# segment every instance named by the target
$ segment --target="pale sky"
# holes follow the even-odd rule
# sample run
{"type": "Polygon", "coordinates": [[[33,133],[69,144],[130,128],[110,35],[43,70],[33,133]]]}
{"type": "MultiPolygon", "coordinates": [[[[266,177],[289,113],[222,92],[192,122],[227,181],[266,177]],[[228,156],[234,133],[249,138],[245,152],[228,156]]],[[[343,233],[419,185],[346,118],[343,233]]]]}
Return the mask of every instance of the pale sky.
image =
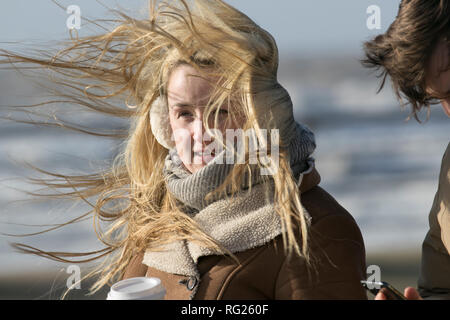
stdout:
{"type": "MultiPolygon", "coordinates": [[[[361,50],[361,43],[386,29],[395,17],[398,9],[399,0],[276,0],[228,0],[227,2],[245,13],[273,35],[277,42],[281,55],[294,52],[298,54],[308,55],[329,54],[354,54],[361,50]],[[380,15],[381,29],[368,30],[366,22],[370,15],[366,11],[370,5],[377,5],[380,9],[380,15]]],[[[0,41],[49,40],[54,40],[62,39],[68,35],[66,24],[69,15],[50,0],[2,0],[0,14],[0,41]]],[[[81,17],[100,18],[107,18],[107,10],[95,0],[58,0],[63,6],[78,5],[81,10],[81,17]]],[[[132,14],[141,14],[146,5],[147,0],[103,0],[110,8],[118,5],[128,10],[132,14]]],[[[88,31],[82,27],[80,34],[88,31]]]]}

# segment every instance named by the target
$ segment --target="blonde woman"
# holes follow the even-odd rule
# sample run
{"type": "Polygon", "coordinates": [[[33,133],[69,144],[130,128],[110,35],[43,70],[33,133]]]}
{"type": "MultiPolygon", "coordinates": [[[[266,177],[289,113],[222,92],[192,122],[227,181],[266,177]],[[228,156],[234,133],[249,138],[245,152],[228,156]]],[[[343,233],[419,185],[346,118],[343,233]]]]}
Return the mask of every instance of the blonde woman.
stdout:
{"type": "MultiPolygon", "coordinates": [[[[365,278],[365,250],[360,231],[351,215],[319,186],[320,178],[311,156],[315,147],[314,136],[311,131],[294,120],[292,103],[288,93],[277,81],[278,55],[275,39],[245,15],[222,1],[197,1],[150,2],[149,20],[136,20],[122,14],[123,20],[113,31],[97,36],[74,40],[73,44],[47,60],[26,57],[5,52],[9,64],[39,64],[62,76],[60,83],[73,90],[66,96],[74,103],[105,114],[129,118],[131,123],[122,152],[108,171],[88,176],[64,176],[60,187],[75,187],[77,192],[67,192],[66,196],[81,197],[98,196],[97,204],[93,204],[94,219],[113,221],[107,233],[96,230],[100,240],[107,245],[103,251],[84,253],[97,255],[87,260],[108,257],[92,275],[100,274],[93,291],[118,280],[138,276],[159,277],[167,291],[166,299],[367,299],[360,282],[365,278]],[[124,100],[128,107],[116,106],[108,101],[124,100]],[[107,212],[102,208],[111,203],[118,204],[107,212]]],[[[23,250],[66,262],[69,254],[46,252],[24,245],[16,245],[23,250]]],[[[67,124],[69,128],[93,134],[105,134],[67,124]]]]}

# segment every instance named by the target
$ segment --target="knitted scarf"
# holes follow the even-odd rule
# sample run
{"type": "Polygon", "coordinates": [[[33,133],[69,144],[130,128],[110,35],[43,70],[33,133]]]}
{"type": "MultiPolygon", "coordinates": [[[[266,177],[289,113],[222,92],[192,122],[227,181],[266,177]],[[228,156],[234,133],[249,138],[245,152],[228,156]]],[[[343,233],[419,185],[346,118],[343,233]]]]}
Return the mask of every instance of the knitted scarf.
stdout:
{"type": "MultiPolygon", "coordinates": [[[[252,168],[251,181],[252,187],[249,193],[247,189],[247,176],[243,179],[244,183],[241,190],[231,198],[217,197],[205,200],[205,195],[219,186],[224,180],[234,164],[221,163],[217,161],[221,153],[205,166],[193,174],[184,167],[174,147],[169,152],[165,160],[165,166],[163,171],[168,190],[179,200],[182,210],[198,223],[202,230],[233,253],[245,251],[265,244],[282,233],[280,217],[275,211],[273,198],[274,190],[274,184],[273,179],[268,179],[269,183],[261,183],[261,176],[256,165],[252,168]]],[[[218,254],[212,250],[202,247],[195,243],[184,241],[178,241],[165,246],[163,251],[146,251],[143,259],[143,263],[153,268],[173,274],[184,275],[196,278],[196,284],[201,280],[196,265],[199,257],[218,254]]],[[[314,135],[310,130],[296,122],[295,132],[289,144],[289,153],[290,165],[294,175],[298,179],[304,174],[309,173],[314,168],[314,160],[311,155],[315,148],[314,135]]],[[[190,299],[194,297],[196,290],[194,290],[190,299]]]]}

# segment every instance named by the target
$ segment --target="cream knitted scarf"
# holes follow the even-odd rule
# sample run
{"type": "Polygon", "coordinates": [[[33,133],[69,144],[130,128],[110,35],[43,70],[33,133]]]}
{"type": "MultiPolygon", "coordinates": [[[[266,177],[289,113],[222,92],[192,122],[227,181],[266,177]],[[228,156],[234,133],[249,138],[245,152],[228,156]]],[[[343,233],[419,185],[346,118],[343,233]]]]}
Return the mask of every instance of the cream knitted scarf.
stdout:
{"type": "MultiPolygon", "coordinates": [[[[174,147],[166,157],[164,173],[168,189],[180,202],[184,211],[199,224],[203,231],[209,235],[233,253],[240,252],[263,245],[281,234],[281,221],[274,209],[273,197],[274,185],[273,180],[269,178],[269,183],[261,183],[261,177],[256,166],[252,174],[252,190],[248,193],[245,184],[242,190],[231,199],[217,198],[204,202],[205,195],[221,184],[233,165],[216,163],[217,157],[201,169],[193,174],[185,169],[174,147]]],[[[159,270],[174,274],[195,277],[198,283],[200,276],[196,265],[199,257],[218,254],[212,250],[201,247],[195,243],[180,241],[165,246],[163,251],[154,252],[150,251],[145,252],[143,263],[159,270]]],[[[289,144],[290,163],[294,176],[298,178],[312,170],[314,166],[314,160],[311,155],[315,148],[314,135],[310,130],[296,122],[295,133],[289,144]]],[[[191,299],[196,294],[194,289],[191,299]]]]}

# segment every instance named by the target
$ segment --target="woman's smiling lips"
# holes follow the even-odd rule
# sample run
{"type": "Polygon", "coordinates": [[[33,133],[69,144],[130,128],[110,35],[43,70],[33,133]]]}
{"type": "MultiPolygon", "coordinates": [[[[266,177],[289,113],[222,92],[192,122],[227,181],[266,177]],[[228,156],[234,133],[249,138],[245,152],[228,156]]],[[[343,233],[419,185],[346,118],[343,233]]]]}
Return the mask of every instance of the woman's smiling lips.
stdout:
{"type": "Polygon", "coordinates": [[[207,152],[203,151],[195,152],[194,150],[193,155],[194,153],[194,158],[202,159],[203,162],[207,163],[213,159],[215,155],[215,152],[207,152]]]}

